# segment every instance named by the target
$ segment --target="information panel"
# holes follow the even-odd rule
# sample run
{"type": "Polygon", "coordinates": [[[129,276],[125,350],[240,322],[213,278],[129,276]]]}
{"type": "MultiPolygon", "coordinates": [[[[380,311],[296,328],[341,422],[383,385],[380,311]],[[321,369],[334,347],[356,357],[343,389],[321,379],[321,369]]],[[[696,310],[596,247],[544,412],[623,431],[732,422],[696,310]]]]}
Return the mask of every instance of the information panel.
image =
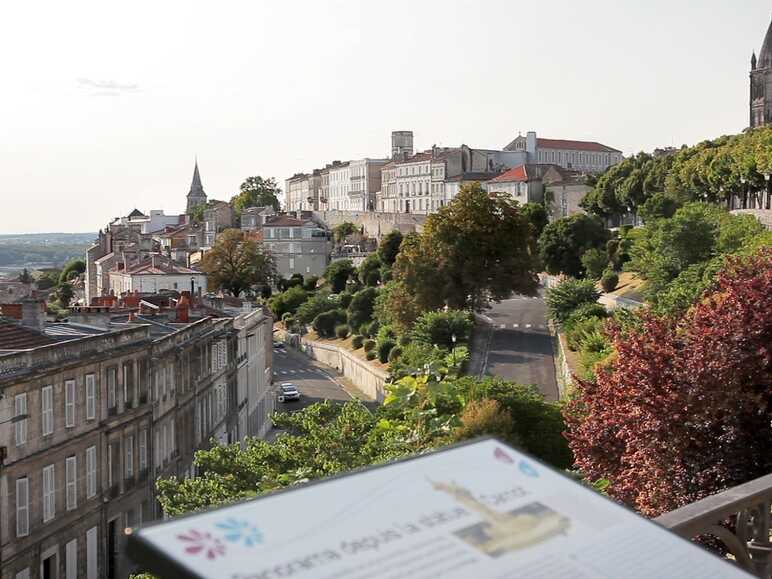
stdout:
{"type": "Polygon", "coordinates": [[[693,579],[751,577],[743,571],[500,442],[488,439],[272,494],[254,500],[150,526],[129,534],[129,554],[136,562],[163,578],[180,577],[250,579],[452,579],[517,578],[608,579],[664,578],[693,579]]]}

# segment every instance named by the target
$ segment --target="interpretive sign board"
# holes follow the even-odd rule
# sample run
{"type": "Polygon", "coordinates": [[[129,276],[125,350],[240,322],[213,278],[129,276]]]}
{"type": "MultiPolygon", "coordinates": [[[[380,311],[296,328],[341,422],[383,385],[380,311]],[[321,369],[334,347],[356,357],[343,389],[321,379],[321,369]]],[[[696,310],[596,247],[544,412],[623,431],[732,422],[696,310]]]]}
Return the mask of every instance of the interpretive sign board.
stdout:
{"type": "Polygon", "coordinates": [[[487,439],[305,485],[237,504],[152,525],[129,534],[129,556],[140,565],[163,578],[300,579],[474,579],[519,577],[544,579],[635,578],[751,578],[741,570],[497,440],[487,439]]]}

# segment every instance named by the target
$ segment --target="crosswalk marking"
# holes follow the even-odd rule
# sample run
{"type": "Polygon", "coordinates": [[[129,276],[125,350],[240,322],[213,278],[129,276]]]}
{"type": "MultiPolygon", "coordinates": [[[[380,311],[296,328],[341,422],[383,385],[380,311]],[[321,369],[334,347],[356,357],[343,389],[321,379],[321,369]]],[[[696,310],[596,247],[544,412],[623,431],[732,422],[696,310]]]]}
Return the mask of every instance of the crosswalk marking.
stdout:
{"type": "Polygon", "coordinates": [[[526,324],[525,327],[527,328],[531,328],[532,326],[532,324],[528,323],[530,324],[526,324]]]}
{"type": "Polygon", "coordinates": [[[506,328],[506,324],[501,324],[500,327],[500,329],[504,329],[506,328]]]}
{"type": "Polygon", "coordinates": [[[513,326],[515,328],[519,328],[519,324],[518,323],[514,323],[513,326]]]}

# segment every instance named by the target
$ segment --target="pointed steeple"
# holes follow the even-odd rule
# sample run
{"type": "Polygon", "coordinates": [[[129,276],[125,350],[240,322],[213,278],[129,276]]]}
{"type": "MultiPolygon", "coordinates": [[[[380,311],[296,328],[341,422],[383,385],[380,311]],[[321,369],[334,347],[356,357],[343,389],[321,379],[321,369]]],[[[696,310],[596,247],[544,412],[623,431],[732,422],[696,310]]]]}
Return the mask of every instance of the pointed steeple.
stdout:
{"type": "Polygon", "coordinates": [[[196,158],[195,163],[193,176],[189,193],[187,195],[187,206],[186,213],[190,213],[196,206],[207,203],[207,197],[202,185],[202,184],[196,158]]]}
{"type": "Polygon", "coordinates": [[[764,39],[761,50],[758,56],[758,61],[757,68],[765,68],[772,67],[772,21],[771,21],[764,39]]]}
{"type": "Polygon", "coordinates": [[[752,54],[751,61],[751,69],[752,71],[756,69],[757,60],[756,57],[755,50],[752,54]]]}

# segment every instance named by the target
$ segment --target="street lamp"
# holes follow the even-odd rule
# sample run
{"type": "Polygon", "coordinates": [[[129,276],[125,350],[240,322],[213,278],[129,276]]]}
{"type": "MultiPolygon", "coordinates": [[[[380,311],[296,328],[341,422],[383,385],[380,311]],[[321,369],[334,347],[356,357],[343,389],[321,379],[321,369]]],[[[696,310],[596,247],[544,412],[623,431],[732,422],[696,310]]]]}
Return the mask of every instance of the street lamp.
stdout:
{"type": "Polygon", "coordinates": [[[743,186],[743,195],[742,208],[745,209],[747,208],[747,186],[746,188],[747,179],[745,176],[741,176],[740,181],[743,186]]]}
{"type": "Polygon", "coordinates": [[[457,339],[456,335],[453,333],[451,337],[452,344],[453,344],[451,353],[452,355],[452,361],[454,367],[456,363],[455,352],[455,346],[457,339]]]}
{"type": "Polygon", "coordinates": [[[769,187],[770,183],[770,178],[772,175],[770,172],[764,172],[763,174],[765,179],[767,192],[766,209],[772,208],[772,192],[769,187]]]}

